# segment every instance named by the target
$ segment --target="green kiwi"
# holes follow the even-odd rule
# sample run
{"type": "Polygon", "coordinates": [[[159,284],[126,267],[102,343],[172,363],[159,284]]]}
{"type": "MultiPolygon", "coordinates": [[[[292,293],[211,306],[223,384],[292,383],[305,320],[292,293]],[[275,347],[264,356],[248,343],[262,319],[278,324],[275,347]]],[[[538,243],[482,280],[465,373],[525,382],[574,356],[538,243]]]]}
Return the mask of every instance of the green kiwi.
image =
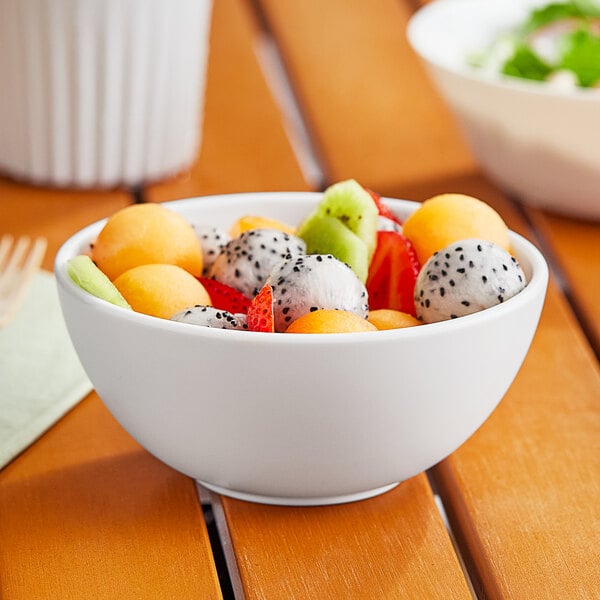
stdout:
{"type": "Polygon", "coordinates": [[[131,307],[107,276],[96,266],[89,256],[81,255],[70,259],[67,263],[67,271],[72,280],[80,287],[91,294],[106,301],[121,307],[131,309],[131,307]]]}
{"type": "Polygon", "coordinates": [[[355,180],[351,179],[334,184],[326,189],[316,210],[317,214],[336,218],[340,221],[361,239],[366,244],[369,261],[372,256],[376,245],[377,233],[378,209],[370,194],[355,180]]]}
{"type": "Polygon", "coordinates": [[[366,282],[369,261],[367,247],[363,241],[339,220],[333,217],[313,214],[302,224],[297,234],[305,241],[307,248],[307,254],[330,254],[339,260],[349,265],[362,282],[366,282]]]}

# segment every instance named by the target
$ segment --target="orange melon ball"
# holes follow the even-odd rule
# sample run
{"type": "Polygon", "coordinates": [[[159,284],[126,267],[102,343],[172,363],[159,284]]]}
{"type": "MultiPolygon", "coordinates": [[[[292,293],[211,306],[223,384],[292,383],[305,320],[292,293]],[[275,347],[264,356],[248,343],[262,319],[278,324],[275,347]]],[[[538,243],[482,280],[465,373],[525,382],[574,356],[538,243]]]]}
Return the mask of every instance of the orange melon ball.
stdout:
{"type": "Polygon", "coordinates": [[[92,259],[103,272],[112,280],[131,268],[145,264],[172,264],[177,265],[194,275],[201,275],[203,264],[201,245],[191,225],[180,215],[158,204],[136,204],[122,209],[111,216],[101,231],[92,248],[92,259]]]}
{"type": "Polygon", "coordinates": [[[376,327],[365,319],[351,312],[342,310],[320,309],[305,314],[293,321],[287,328],[286,333],[349,333],[354,332],[377,331],[376,327]]]}
{"type": "Polygon", "coordinates": [[[379,330],[384,330],[409,327],[420,325],[423,323],[411,315],[401,311],[390,309],[377,309],[369,312],[368,321],[374,325],[379,330]]]}
{"type": "Polygon", "coordinates": [[[495,243],[504,249],[510,252],[510,245],[507,227],[500,215],[490,206],[477,198],[461,194],[442,194],[425,201],[421,206],[406,219],[403,226],[403,233],[411,241],[415,248],[420,262],[424,264],[432,254],[450,244],[464,239],[473,238],[487,240],[495,243]]]}
{"type": "Polygon", "coordinates": [[[135,267],[126,271],[114,280],[114,285],[135,311],[160,318],[169,319],[178,312],[194,305],[212,305],[210,297],[203,285],[192,275],[184,269],[175,265],[159,264],[149,264],[135,267]]]}
{"type": "Polygon", "coordinates": [[[295,228],[278,220],[273,219],[260,216],[247,215],[238,219],[232,226],[229,231],[230,236],[233,238],[237,237],[242,233],[249,230],[266,228],[269,229],[275,229],[293,235],[295,234],[295,228]]]}

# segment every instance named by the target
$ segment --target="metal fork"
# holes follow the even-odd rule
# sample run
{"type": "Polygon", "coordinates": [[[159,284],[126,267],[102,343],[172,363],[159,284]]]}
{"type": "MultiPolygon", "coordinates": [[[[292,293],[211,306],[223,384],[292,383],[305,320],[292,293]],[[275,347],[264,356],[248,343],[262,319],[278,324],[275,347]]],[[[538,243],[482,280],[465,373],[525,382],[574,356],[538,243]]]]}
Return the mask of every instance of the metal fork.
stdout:
{"type": "Polygon", "coordinates": [[[45,254],[47,243],[46,238],[40,237],[33,239],[26,236],[21,236],[16,239],[10,234],[5,234],[0,239],[0,328],[4,327],[14,318],[22,303],[31,280],[39,268],[45,254]]]}

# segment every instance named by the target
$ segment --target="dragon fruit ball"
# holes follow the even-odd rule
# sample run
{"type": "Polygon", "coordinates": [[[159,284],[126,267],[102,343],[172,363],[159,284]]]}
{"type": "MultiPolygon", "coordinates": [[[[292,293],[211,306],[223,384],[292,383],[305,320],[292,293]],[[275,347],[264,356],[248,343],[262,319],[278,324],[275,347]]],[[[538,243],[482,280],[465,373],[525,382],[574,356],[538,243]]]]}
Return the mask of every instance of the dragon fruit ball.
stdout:
{"type": "Polygon", "coordinates": [[[223,248],[213,264],[210,273],[211,277],[236,289],[250,298],[256,296],[266,281],[272,269],[282,261],[304,254],[306,250],[306,246],[303,240],[291,234],[274,229],[263,228],[246,231],[229,241],[223,248]]]}
{"type": "Polygon", "coordinates": [[[247,329],[247,318],[245,314],[239,313],[232,313],[228,311],[205,305],[195,305],[179,312],[172,316],[171,320],[194,325],[214,328],[243,330],[247,329]]]}
{"type": "Polygon", "coordinates": [[[224,247],[231,239],[230,235],[224,229],[203,223],[194,223],[192,226],[201,245],[203,257],[203,276],[208,276],[214,262],[224,247]]]}
{"type": "Polygon", "coordinates": [[[334,309],[348,311],[366,319],[368,315],[368,294],[365,286],[350,267],[330,254],[310,254],[289,259],[276,266],[267,280],[273,291],[273,306],[275,331],[284,332],[292,322],[306,313],[321,309],[334,309]]]}
{"type": "Polygon", "coordinates": [[[468,315],[499,304],[516,295],[526,286],[526,277],[517,260],[497,244],[479,239],[466,239],[451,244],[433,254],[423,266],[417,279],[414,298],[418,318],[427,323],[432,323],[468,315]]]}

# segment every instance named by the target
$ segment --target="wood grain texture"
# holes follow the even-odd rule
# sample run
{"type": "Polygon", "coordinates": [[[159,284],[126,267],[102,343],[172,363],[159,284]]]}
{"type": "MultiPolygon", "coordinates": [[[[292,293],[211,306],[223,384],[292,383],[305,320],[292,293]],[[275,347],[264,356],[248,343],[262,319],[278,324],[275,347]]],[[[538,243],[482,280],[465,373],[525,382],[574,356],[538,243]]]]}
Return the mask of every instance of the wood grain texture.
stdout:
{"type": "Polygon", "coordinates": [[[206,194],[272,190],[306,190],[308,187],[288,139],[281,113],[268,87],[255,52],[259,32],[245,0],[220,0],[214,3],[206,97],[203,140],[199,156],[190,170],[173,179],[146,187],[146,200],[160,201],[206,194]]]}
{"type": "Polygon", "coordinates": [[[565,284],[578,308],[585,325],[587,333],[598,355],[600,355],[600,288],[600,223],[572,219],[529,208],[527,211],[531,220],[547,241],[565,279],[565,284]]]}
{"type": "Polygon", "coordinates": [[[370,600],[376,598],[471,598],[470,593],[423,474],[403,483],[392,491],[372,499],[338,506],[303,508],[265,506],[221,498],[239,568],[244,593],[247,600],[304,600],[308,598],[346,598],[370,600]]]}
{"type": "Polygon", "coordinates": [[[81,599],[86,598],[199,598],[216,599],[221,597],[207,533],[193,483],[149,455],[117,424],[96,395],[92,394],[0,473],[0,597],[13,600],[41,598],[81,599]]]}
{"type": "Polygon", "coordinates": [[[351,177],[372,188],[387,193],[393,186],[471,171],[475,168],[471,156],[449,116],[446,106],[432,90],[432,85],[421,66],[412,56],[404,31],[412,10],[407,4],[396,0],[379,0],[372,2],[357,0],[305,0],[301,2],[290,0],[258,0],[282,53],[310,129],[322,156],[330,180],[334,181],[351,177]]]}

